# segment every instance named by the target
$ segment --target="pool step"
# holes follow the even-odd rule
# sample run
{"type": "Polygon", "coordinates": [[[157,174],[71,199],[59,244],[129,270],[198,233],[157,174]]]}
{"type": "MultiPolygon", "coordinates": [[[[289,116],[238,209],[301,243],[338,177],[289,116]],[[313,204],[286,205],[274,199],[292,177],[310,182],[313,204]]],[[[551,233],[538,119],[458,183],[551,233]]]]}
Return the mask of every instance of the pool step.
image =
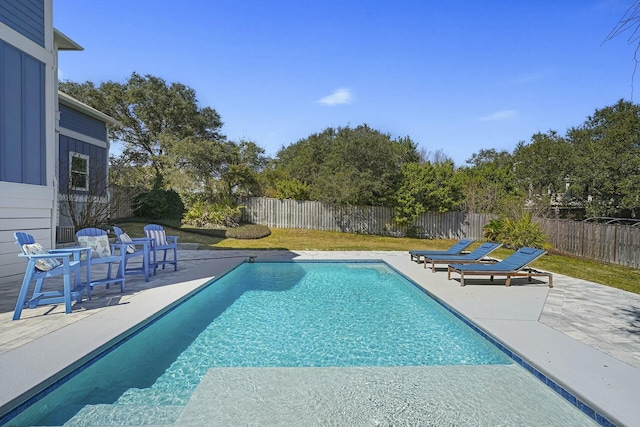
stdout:
{"type": "Polygon", "coordinates": [[[182,399],[169,391],[162,389],[148,388],[144,389],[134,388],[130,388],[123,393],[114,404],[127,405],[139,405],[146,406],[153,402],[154,405],[161,406],[184,406],[189,400],[189,395],[182,399]]]}
{"type": "Polygon", "coordinates": [[[148,406],[140,405],[98,404],[96,405],[86,405],[72,418],[64,424],[68,426],[83,425],[147,425],[151,424],[155,425],[172,424],[177,420],[185,406],[160,406],[160,405],[148,406]]]}

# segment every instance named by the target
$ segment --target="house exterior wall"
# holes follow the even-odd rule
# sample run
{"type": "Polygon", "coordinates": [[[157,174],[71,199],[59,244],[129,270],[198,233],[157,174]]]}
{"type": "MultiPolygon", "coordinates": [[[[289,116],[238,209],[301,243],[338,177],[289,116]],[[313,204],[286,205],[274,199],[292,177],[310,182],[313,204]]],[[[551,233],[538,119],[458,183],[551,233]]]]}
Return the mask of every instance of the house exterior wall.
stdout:
{"type": "Polygon", "coordinates": [[[34,235],[44,247],[54,247],[57,206],[56,148],[55,116],[57,100],[57,62],[52,19],[52,0],[3,0],[0,4],[0,125],[0,283],[21,280],[26,263],[18,257],[13,235],[14,231],[25,231],[34,235]]]}
{"type": "Polygon", "coordinates": [[[63,227],[68,227],[73,225],[68,213],[67,201],[71,192],[76,202],[81,203],[90,192],[92,197],[104,197],[104,202],[108,201],[106,188],[108,167],[108,151],[107,124],[103,121],[92,117],[60,102],[59,107],[60,114],[59,129],[59,208],[58,226],[63,227]],[[89,183],[91,187],[90,191],[69,190],[70,164],[69,166],[70,153],[76,153],[87,156],[89,160],[90,169],[89,183]]]}
{"type": "Polygon", "coordinates": [[[59,103],[60,119],[59,125],[62,131],[63,129],[87,136],[99,142],[99,144],[106,146],[107,140],[107,128],[105,122],[95,118],[76,110],[72,107],[59,103]]]}
{"type": "Polygon", "coordinates": [[[0,4],[0,21],[30,40],[36,43],[41,47],[45,47],[45,2],[41,0],[3,0],[0,4]]]}

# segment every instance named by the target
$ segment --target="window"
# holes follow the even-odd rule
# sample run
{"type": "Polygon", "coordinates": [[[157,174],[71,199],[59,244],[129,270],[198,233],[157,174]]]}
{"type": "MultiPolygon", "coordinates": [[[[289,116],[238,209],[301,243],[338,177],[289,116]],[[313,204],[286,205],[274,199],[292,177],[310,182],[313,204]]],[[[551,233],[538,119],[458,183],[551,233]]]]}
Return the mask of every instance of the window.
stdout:
{"type": "Polygon", "coordinates": [[[89,156],[73,152],[68,153],[70,157],[69,161],[70,167],[70,189],[89,191],[89,156]]]}

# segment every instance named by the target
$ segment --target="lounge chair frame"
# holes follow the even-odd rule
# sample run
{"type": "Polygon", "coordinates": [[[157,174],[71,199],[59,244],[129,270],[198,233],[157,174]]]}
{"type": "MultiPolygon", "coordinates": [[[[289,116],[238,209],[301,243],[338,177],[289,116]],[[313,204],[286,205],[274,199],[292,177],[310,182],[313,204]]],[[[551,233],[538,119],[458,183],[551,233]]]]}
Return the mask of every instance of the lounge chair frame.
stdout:
{"type": "Polygon", "coordinates": [[[526,265],[518,269],[506,270],[499,268],[500,262],[495,263],[496,269],[494,270],[489,269],[471,270],[464,267],[470,267],[467,265],[461,268],[451,265],[448,266],[448,280],[452,280],[451,273],[456,273],[460,274],[460,285],[465,287],[465,276],[475,275],[490,276],[490,281],[493,281],[496,276],[502,277],[502,276],[506,277],[505,286],[510,287],[512,277],[527,277],[529,282],[531,282],[533,277],[548,277],[548,287],[553,289],[553,278],[552,273],[535,269],[527,265],[544,255],[547,251],[542,251],[539,255],[528,261],[526,265]]]}
{"type": "Polygon", "coordinates": [[[493,263],[497,262],[499,260],[488,256],[492,252],[502,246],[502,244],[496,243],[485,243],[472,251],[463,255],[440,255],[424,256],[424,268],[426,269],[428,264],[431,264],[431,268],[432,272],[436,273],[436,265],[445,265],[454,263],[459,264],[493,263]],[[474,253],[483,248],[488,249],[481,252],[480,256],[475,255],[474,253]]]}
{"type": "Polygon", "coordinates": [[[409,252],[411,261],[415,261],[420,264],[420,257],[423,257],[431,255],[458,255],[462,253],[467,248],[475,241],[467,239],[461,239],[456,243],[449,248],[445,250],[410,250],[409,252]]]}

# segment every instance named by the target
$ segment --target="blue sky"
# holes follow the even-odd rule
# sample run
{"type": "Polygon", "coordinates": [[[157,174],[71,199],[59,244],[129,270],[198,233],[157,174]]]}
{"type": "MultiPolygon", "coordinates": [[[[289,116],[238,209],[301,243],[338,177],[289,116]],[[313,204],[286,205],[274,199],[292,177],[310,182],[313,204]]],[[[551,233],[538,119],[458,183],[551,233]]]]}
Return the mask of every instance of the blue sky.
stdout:
{"type": "Polygon", "coordinates": [[[251,139],[273,156],[280,148],[330,127],[367,125],[395,137],[408,136],[427,152],[441,150],[461,165],[482,148],[513,149],[519,141],[529,141],[533,133],[554,130],[564,134],[569,128],[581,125],[594,111],[631,97],[635,46],[629,45],[625,35],[603,43],[634,0],[449,0],[341,1],[331,0],[242,0],[198,1],[138,0],[97,2],[82,0],[54,0],[54,26],[86,49],[81,52],[60,52],[59,61],[60,79],[81,82],[125,81],[134,71],[185,84],[196,91],[200,105],[215,108],[225,122],[222,130],[231,140],[251,139]]]}

